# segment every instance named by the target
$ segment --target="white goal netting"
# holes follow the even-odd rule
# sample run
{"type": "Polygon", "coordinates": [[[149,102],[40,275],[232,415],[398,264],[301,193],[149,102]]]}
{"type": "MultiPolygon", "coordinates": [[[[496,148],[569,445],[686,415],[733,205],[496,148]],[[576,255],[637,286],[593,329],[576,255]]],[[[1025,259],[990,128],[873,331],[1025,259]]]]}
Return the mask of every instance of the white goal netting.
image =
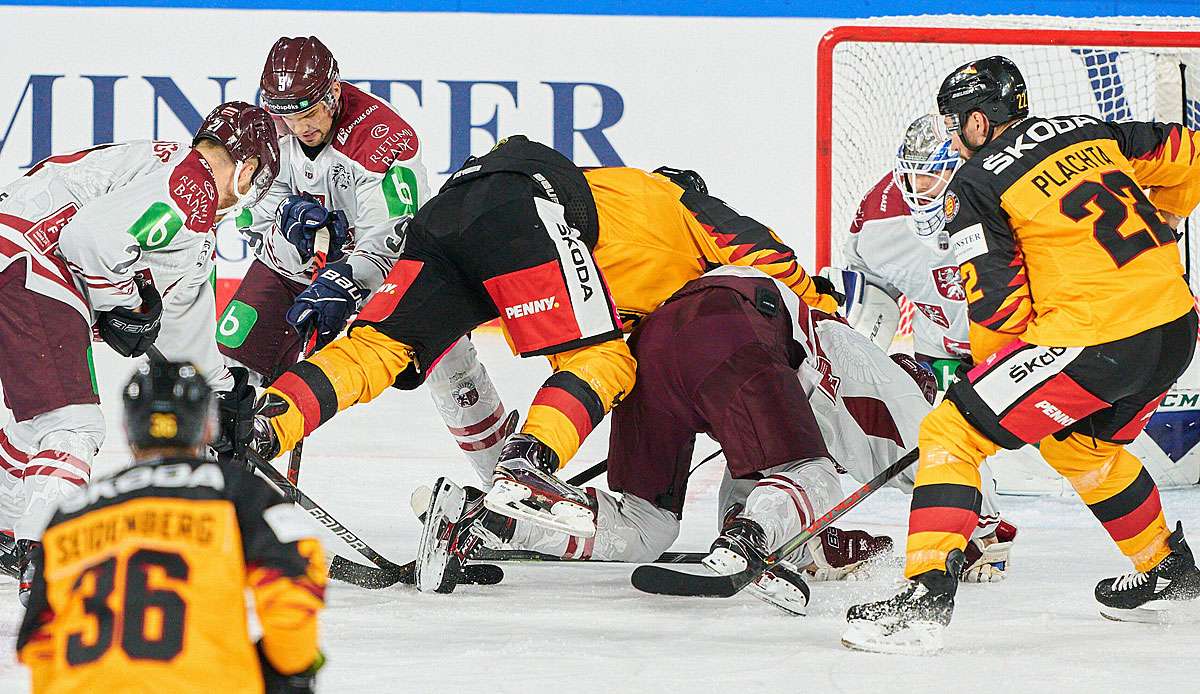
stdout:
{"type": "Polygon", "coordinates": [[[829,195],[829,249],[833,263],[840,261],[841,247],[861,197],[892,167],[895,153],[906,126],[920,114],[936,111],[935,95],[943,78],[954,68],[973,59],[998,54],[1009,56],[1021,69],[1029,88],[1031,113],[1035,115],[1089,114],[1108,120],[1167,120],[1197,126],[1200,114],[1200,24],[1194,19],[1138,18],[1072,19],[1049,17],[989,17],[927,16],[923,17],[892,17],[869,21],[862,26],[899,26],[944,36],[945,43],[918,42],[903,31],[888,32],[887,41],[855,40],[851,31],[833,47],[828,158],[830,187],[818,194],[829,195]],[[1069,30],[1078,32],[1061,45],[1033,45],[1047,39],[1046,30],[1069,30]],[[963,37],[963,29],[983,30],[1000,39],[997,43],[975,43],[983,36],[972,34],[972,43],[950,43],[963,37]],[[1092,31],[1121,31],[1098,43],[1092,31]],[[1150,40],[1162,44],[1146,47],[1132,45],[1150,40]],[[1156,39],[1143,32],[1157,32],[1156,39]]]}

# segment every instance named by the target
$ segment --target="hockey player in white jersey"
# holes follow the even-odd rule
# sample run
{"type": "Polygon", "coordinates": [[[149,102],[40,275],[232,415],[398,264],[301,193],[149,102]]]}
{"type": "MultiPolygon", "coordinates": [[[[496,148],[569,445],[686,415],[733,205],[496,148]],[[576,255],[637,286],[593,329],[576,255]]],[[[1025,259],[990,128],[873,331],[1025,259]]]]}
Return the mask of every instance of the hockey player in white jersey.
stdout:
{"type": "Polygon", "coordinates": [[[918,361],[930,365],[942,391],[960,363],[970,360],[965,293],[945,228],[946,217],[957,212],[945,209],[945,191],[959,160],[940,118],[925,114],[911,123],[899,148],[893,170],[882,178],[862,199],[843,248],[846,268],[829,268],[823,271],[848,298],[842,312],[850,323],[886,350],[893,338],[899,319],[898,299],[904,295],[915,307],[912,322],[914,356],[918,361]]]}
{"type": "MultiPolygon", "coordinates": [[[[728,465],[720,501],[725,526],[704,563],[719,574],[736,571],[768,555],[843,498],[838,468],[865,482],[914,447],[920,420],[930,410],[935,390],[932,377],[907,357],[892,358],[838,319],[808,308],[778,283],[755,269],[723,267],[687,284],[643,322],[629,342],[642,370],[638,385],[612,414],[608,483],[613,493],[587,488],[598,529],[593,538],[582,539],[482,510],[479,493],[440,479],[431,502],[418,558],[418,587],[443,591],[452,588],[456,567],[480,541],[494,548],[505,546],[572,558],[651,562],[676,540],[696,433],[706,432],[721,444],[728,465]]],[[[804,613],[809,592],[801,569],[829,577],[845,577],[868,557],[891,550],[890,540],[855,531],[839,531],[815,540],[787,565],[767,573],[750,590],[791,613],[804,613]]],[[[893,481],[894,486],[912,490],[912,470],[893,481]]],[[[979,557],[969,570],[978,572],[992,559],[979,557]]],[[[995,508],[994,491],[986,492],[983,506],[995,508]]]]}
{"type": "MultiPolygon", "coordinates": [[[[303,335],[313,329],[318,349],[336,337],[374,289],[378,288],[404,246],[404,223],[430,195],[418,135],[390,104],[341,79],[336,58],[317,37],[282,37],[270,49],[260,81],[264,107],[287,126],[281,141],[281,173],[264,199],[238,216],[238,224],[254,248],[255,258],[218,324],[218,343],[228,359],[249,368],[268,383],[297,361],[303,335]],[[327,265],[313,278],[315,233],[324,227],[331,234],[327,265]]],[[[490,482],[505,413],[496,390],[466,337],[449,349],[429,376],[432,397],[451,432],[482,478],[490,482]]]]}
{"type": "Polygon", "coordinates": [[[0,529],[13,529],[20,554],[19,568],[25,573],[37,539],[59,497],[89,482],[92,460],[106,436],[91,358],[92,329],[119,354],[137,358],[153,346],[169,359],[196,363],[213,389],[221,393],[223,411],[252,403],[253,391],[227,369],[215,343],[215,302],[211,282],[217,221],[264,197],[279,170],[279,153],[274,124],[263,110],[246,103],[230,101],[207,115],[192,143],[145,141],[103,145],[72,154],[53,156],[33,167],[25,176],[0,189],[0,384],[13,418],[0,430],[0,529]]]}

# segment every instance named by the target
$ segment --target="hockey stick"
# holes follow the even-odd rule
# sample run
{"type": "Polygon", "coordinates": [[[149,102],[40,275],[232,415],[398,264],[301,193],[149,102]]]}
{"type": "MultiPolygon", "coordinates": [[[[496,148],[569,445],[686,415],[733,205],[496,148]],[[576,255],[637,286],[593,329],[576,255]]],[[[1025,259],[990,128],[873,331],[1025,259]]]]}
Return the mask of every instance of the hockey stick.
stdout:
{"type": "MultiPolygon", "coordinates": [[[[329,566],[329,574],[331,578],[363,587],[373,589],[385,588],[400,582],[411,583],[415,582],[415,560],[393,569],[379,569],[356,563],[336,555],[329,566]]],[[[487,564],[468,563],[463,564],[461,583],[471,583],[487,585],[498,583],[504,575],[498,566],[487,564]]],[[[568,484],[577,485],[588,482],[607,470],[608,461],[605,459],[582,471],[568,480],[568,484]]]]}
{"type": "MultiPolygon", "coordinates": [[[[330,242],[330,231],[323,227],[316,231],[314,242],[314,267],[310,277],[310,282],[315,280],[326,264],[330,242]]],[[[287,478],[294,488],[298,483],[304,440],[303,435],[296,443],[289,456],[287,478]]],[[[303,341],[297,361],[303,361],[310,355],[315,347],[317,336],[317,326],[315,318],[303,337],[303,341]]]]}
{"type": "MultiPolygon", "coordinates": [[[[328,530],[375,565],[371,567],[347,560],[336,554],[330,566],[329,577],[369,588],[378,588],[400,583],[413,583],[413,563],[402,566],[395,564],[381,555],[318,504],[254,451],[246,450],[246,459],[260,472],[286,497],[290,497],[328,530]],[[348,572],[342,571],[335,573],[334,566],[349,565],[357,568],[348,572]]],[[[476,570],[466,572],[464,583],[493,584],[502,580],[503,574],[499,567],[482,564],[474,565],[476,570]]]]}
{"type": "MultiPolygon", "coordinates": [[[[573,559],[526,550],[496,550],[485,547],[481,547],[472,555],[472,559],[491,562],[545,562],[586,564],[609,563],[628,563],[617,560],[573,559]]],[[[659,564],[668,563],[693,564],[698,563],[710,552],[686,552],[666,551],[651,563],[659,564]]]]}
{"type": "Polygon", "coordinates": [[[733,596],[829,526],[836,520],[884,485],[919,458],[919,449],[915,448],[814,521],[797,535],[785,543],[760,562],[756,562],[739,572],[723,576],[690,574],[659,566],[643,565],[635,569],[631,577],[631,584],[640,591],[654,594],[667,595],[726,598],[733,596]]]}

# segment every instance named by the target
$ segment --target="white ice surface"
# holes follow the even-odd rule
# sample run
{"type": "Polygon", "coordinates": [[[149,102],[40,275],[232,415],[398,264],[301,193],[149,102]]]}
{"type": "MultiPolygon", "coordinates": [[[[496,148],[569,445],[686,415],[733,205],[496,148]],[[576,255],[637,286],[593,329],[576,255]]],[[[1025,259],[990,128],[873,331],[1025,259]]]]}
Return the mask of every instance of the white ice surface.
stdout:
{"type": "MultiPolygon", "coordinates": [[[[652,597],[629,586],[630,567],[611,565],[505,565],[506,581],[493,587],[461,587],[450,596],[419,594],[403,586],[377,592],[331,583],[320,638],[330,661],[319,679],[324,692],[714,692],[770,690],[788,692],[994,691],[1003,692],[1195,692],[1200,678],[1200,625],[1155,626],[1109,622],[1099,617],[1091,595],[1095,580],[1129,570],[1128,564],[1084,506],[1072,497],[1005,497],[1005,513],[1020,529],[1008,580],[997,585],[963,585],[944,654],[926,659],[847,652],[839,643],[845,609],[853,602],[889,595],[896,572],[859,584],[815,584],[808,617],[790,617],[744,594],[727,600],[652,597]]],[[[401,563],[412,558],[419,529],[406,503],[411,489],[443,475],[471,483],[474,474],[459,453],[424,392],[389,391],[374,402],[345,413],[316,433],[306,446],[301,484],[315,499],[384,554],[401,563]]],[[[542,359],[513,359],[497,334],[478,335],[479,349],[509,407],[526,407],[548,368],[542,359]]],[[[715,531],[715,496],[720,469],[711,463],[694,473],[677,550],[706,549],[715,531]]],[[[21,614],[14,581],[0,577],[0,694],[28,692],[28,673],[15,662],[12,650],[21,614]]],[[[129,365],[98,344],[95,348],[111,435],[99,457],[101,470],[122,463],[126,451],[119,424],[119,388],[129,365]]],[[[908,498],[884,489],[839,523],[893,535],[902,549],[908,498]]],[[[1200,488],[1163,493],[1169,520],[1182,519],[1200,546],[1200,488]]],[[[571,475],[606,455],[607,426],[601,425],[566,471],[571,475]]],[[[697,446],[697,460],[716,448],[704,439],[697,446]]],[[[330,537],[327,549],[356,556],[330,537]]]]}

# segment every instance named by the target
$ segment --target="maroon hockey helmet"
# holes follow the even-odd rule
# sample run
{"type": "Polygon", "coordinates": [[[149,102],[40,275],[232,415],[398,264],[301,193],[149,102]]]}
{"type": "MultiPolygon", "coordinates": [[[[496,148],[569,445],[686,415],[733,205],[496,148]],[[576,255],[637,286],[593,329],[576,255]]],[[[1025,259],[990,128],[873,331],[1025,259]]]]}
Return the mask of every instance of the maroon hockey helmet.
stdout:
{"type": "Polygon", "coordinates": [[[247,161],[257,158],[257,167],[250,190],[239,198],[238,207],[256,205],[265,195],[280,172],[280,150],[277,131],[271,116],[262,109],[245,102],[231,101],[220,105],[207,115],[193,139],[193,146],[204,140],[210,140],[219,144],[229,153],[235,164],[235,181],[240,174],[241,169],[247,161]]]}
{"type": "Polygon", "coordinates": [[[262,104],[274,115],[287,117],[307,110],[324,101],[331,111],[335,111],[332,87],[339,79],[338,64],[329,50],[316,36],[291,38],[282,36],[272,47],[267,58],[260,81],[262,104]]]}

